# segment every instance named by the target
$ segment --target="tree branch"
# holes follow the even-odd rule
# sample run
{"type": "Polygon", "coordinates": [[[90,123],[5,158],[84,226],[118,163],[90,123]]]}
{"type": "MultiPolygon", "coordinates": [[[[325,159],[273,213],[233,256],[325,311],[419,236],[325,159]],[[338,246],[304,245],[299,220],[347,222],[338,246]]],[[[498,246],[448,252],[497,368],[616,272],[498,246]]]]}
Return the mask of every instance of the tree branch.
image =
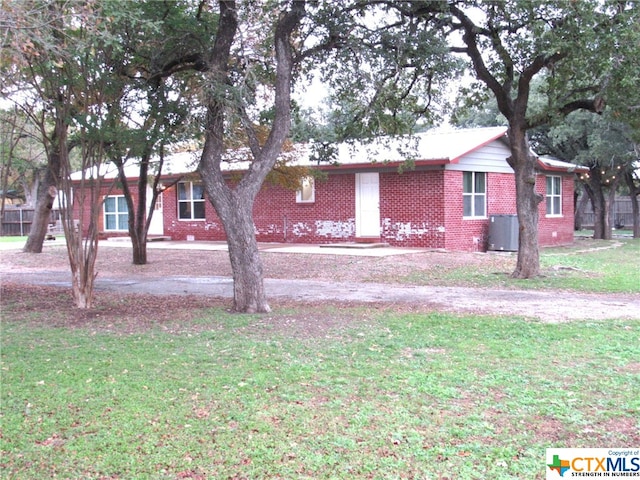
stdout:
{"type": "Polygon", "coordinates": [[[500,83],[491,73],[484,62],[477,43],[477,36],[480,29],[471,19],[454,4],[450,4],[449,7],[451,14],[459,20],[464,31],[463,40],[467,46],[466,53],[470,58],[479,79],[486,84],[489,89],[493,92],[496,98],[498,106],[502,114],[508,118],[512,117],[514,105],[508,91],[500,83]]]}
{"type": "MultiPolygon", "coordinates": [[[[581,99],[569,102],[559,108],[556,113],[557,114],[564,118],[575,110],[584,110],[599,114],[602,114],[606,106],[605,100],[601,97],[598,96],[592,99],[581,99]]],[[[548,113],[528,120],[526,126],[527,129],[535,128],[548,123],[554,119],[554,113],[548,113]]]]}

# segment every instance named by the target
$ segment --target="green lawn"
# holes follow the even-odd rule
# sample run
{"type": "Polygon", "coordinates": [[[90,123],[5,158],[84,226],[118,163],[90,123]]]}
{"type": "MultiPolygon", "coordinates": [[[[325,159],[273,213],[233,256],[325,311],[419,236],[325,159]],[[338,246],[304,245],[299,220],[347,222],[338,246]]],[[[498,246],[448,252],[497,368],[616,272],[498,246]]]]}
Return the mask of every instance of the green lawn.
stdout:
{"type": "Polygon", "coordinates": [[[26,241],[28,237],[26,236],[0,236],[0,243],[11,243],[26,242],[26,241]]]}
{"type": "MultiPolygon", "coordinates": [[[[571,246],[565,247],[540,249],[541,276],[534,279],[521,280],[510,278],[511,271],[497,271],[488,267],[479,267],[473,263],[465,266],[454,268],[433,269],[426,271],[417,269],[404,277],[396,277],[394,281],[415,285],[472,286],[522,289],[557,290],[575,290],[583,292],[606,293],[640,293],[640,239],[628,239],[608,240],[583,240],[571,246]]],[[[516,256],[514,252],[514,266],[516,256]]]]}
{"type": "Polygon", "coordinates": [[[69,478],[152,479],[203,478],[327,478],[346,479],[375,478],[524,479],[545,478],[545,447],[579,447],[636,446],[640,444],[638,412],[640,408],[640,321],[577,322],[551,325],[514,318],[466,317],[387,310],[299,306],[261,316],[234,316],[221,309],[194,311],[193,320],[170,332],[159,326],[133,333],[112,329],[46,327],[27,313],[22,321],[4,321],[2,335],[2,420],[0,476],[7,479],[69,478]],[[313,329],[330,318],[332,327],[321,331],[313,329]]]}

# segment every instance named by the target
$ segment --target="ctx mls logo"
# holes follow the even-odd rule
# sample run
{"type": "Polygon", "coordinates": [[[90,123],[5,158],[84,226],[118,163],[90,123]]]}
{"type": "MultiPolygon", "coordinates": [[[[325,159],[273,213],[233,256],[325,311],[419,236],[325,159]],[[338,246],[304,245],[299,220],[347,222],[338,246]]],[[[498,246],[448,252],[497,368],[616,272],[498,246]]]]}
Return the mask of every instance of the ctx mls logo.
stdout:
{"type": "Polygon", "coordinates": [[[557,471],[562,478],[566,471],[570,470],[570,460],[561,460],[559,455],[554,455],[552,463],[547,465],[551,471],[557,471]]]}
{"type": "Polygon", "coordinates": [[[640,479],[640,448],[632,447],[624,447],[622,448],[550,448],[546,449],[545,463],[547,467],[546,472],[546,480],[553,480],[566,479],[580,477],[608,477],[613,478],[626,477],[632,477],[640,479]]]}

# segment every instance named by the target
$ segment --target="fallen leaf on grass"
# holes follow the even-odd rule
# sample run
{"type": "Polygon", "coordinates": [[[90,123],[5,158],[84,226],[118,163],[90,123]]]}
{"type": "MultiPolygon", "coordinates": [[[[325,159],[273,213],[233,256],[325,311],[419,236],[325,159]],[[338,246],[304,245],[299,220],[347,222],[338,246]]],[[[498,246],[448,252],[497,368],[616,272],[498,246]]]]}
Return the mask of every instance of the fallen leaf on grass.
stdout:
{"type": "Polygon", "coordinates": [[[52,436],[41,442],[36,441],[36,444],[44,446],[60,447],[60,446],[64,445],[65,441],[64,439],[60,438],[57,434],[53,434],[52,436]]]}

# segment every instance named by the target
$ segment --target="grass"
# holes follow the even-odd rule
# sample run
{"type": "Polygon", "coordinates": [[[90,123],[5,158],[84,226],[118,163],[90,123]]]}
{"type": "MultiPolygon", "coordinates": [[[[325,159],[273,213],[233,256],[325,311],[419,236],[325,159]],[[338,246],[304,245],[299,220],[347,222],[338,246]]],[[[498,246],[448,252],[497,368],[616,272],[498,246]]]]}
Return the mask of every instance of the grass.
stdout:
{"type": "Polygon", "coordinates": [[[0,243],[11,243],[26,242],[26,241],[28,237],[26,236],[0,236],[0,243]]]}
{"type": "MultiPolygon", "coordinates": [[[[585,290],[596,292],[606,292],[636,293],[640,292],[640,239],[600,241],[593,250],[584,252],[567,252],[562,249],[549,249],[541,254],[541,266],[548,272],[550,284],[556,288],[566,289],[585,290]],[[611,244],[614,248],[606,248],[611,244]]],[[[545,282],[544,278],[539,280],[545,282]]]]}
{"type": "MultiPolygon", "coordinates": [[[[611,241],[595,240],[583,240],[575,245],[568,247],[542,249],[540,253],[541,276],[535,279],[521,280],[509,278],[511,271],[496,271],[490,266],[479,266],[475,264],[449,269],[416,270],[396,281],[418,285],[480,286],[487,287],[529,289],[570,290],[598,293],[640,293],[640,239],[616,239],[611,241]]],[[[491,253],[488,255],[504,255],[491,253]]]]}
{"type": "Polygon", "coordinates": [[[545,447],[599,447],[638,444],[640,321],[546,324],[519,319],[407,313],[391,310],[290,307],[266,316],[235,316],[218,309],[194,311],[194,320],[172,334],[158,327],[133,333],[87,328],[54,328],[35,318],[4,322],[2,336],[2,422],[0,476],[7,479],[62,478],[174,479],[179,478],[384,478],[529,479],[545,477],[545,447]],[[344,323],[321,335],[298,336],[268,327],[282,321],[321,322],[328,316],[343,315],[344,323]]]}

